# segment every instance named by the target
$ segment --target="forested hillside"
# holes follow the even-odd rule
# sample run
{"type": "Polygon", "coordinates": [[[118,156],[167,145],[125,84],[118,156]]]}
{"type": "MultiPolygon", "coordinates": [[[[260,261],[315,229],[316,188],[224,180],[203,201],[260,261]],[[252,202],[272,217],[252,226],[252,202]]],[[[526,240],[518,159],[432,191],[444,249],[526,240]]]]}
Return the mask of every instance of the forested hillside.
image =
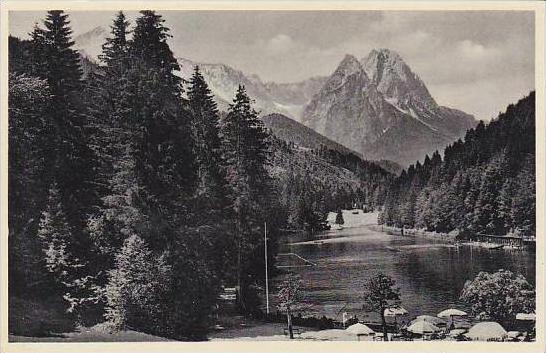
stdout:
{"type": "Polygon", "coordinates": [[[376,208],[383,204],[387,185],[394,175],[379,167],[374,163],[364,161],[352,153],[344,153],[321,146],[317,149],[313,150],[289,143],[273,136],[273,151],[271,169],[271,173],[274,177],[279,195],[279,201],[286,215],[288,227],[294,229],[317,230],[321,222],[325,221],[328,212],[343,209],[349,209],[355,206],[362,208],[376,208]]]}
{"type": "Polygon", "coordinates": [[[316,230],[328,212],[343,209],[349,209],[356,205],[356,207],[373,209],[383,204],[386,186],[395,175],[379,166],[379,162],[364,161],[353,151],[319,134],[313,130],[281,114],[270,114],[261,118],[265,125],[271,132],[273,140],[273,155],[271,171],[278,183],[280,201],[287,215],[288,226],[294,229],[316,230]]]}
{"type": "MultiPolygon", "coordinates": [[[[279,224],[285,222],[278,215],[273,181],[268,173],[270,146],[268,134],[253,108],[243,86],[235,93],[231,107],[221,124],[211,94],[198,69],[185,87],[175,72],[180,69],[167,43],[169,33],[161,16],[152,11],[142,11],[133,26],[121,12],[115,19],[100,58],[100,70],[96,70],[73,49],[68,15],[60,11],[49,11],[43,25],[35,27],[28,42],[10,37],[9,120],[9,204],[10,304],[30,299],[36,303],[64,302],[64,318],[85,325],[107,320],[113,329],[131,328],[144,332],[181,339],[202,339],[209,328],[221,284],[237,285],[240,289],[239,306],[242,313],[256,311],[252,285],[263,277],[263,233],[264,222],[270,224],[270,241],[273,250],[279,224]]],[[[9,316],[16,320],[33,315],[33,305],[18,305],[9,316]]],[[[10,322],[10,332],[23,334],[34,325],[25,325],[24,320],[10,322]]],[[[48,317],[59,306],[45,305],[48,317]]]]}
{"type": "Polygon", "coordinates": [[[513,105],[509,105],[506,111],[488,124],[481,122],[475,128],[468,131],[463,141],[459,139],[444,150],[443,159],[438,152],[426,157],[423,164],[417,162],[402,172],[390,188],[386,200],[384,209],[380,221],[389,225],[412,228],[424,228],[441,232],[448,232],[456,229],[483,234],[504,235],[508,233],[529,236],[535,236],[535,92],[513,105]]]}
{"type": "Polygon", "coordinates": [[[280,228],[316,230],[317,223],[323,222],[328,211],[357,204],[381,205],[386,183],[393,176],[373,163],[363,161],[355,155],[325,148],[311,149],[285,142],[270,134],[254,109],[243,85],[238,87],[228,111],[221,115],[198,67],[193,68],[193,76],[185,83],[176,73],[180,68],[168,45],[169,31],[159,13],[143,10],[132,25],[120,11],[113,22],[98,64],[82,59],[74,49],[68,15],[61,11],[49,11],[43,25],[34,27],[30,41],[9,37],[9,257],[10,333],[36,335],[51,331],[51,321],[42,327],[43,316],[88,326],[105,320],[113,331],[126,328],[177,339],[203,339],[209,330],[222,285],[238,287],[238,311],[242,314],[255,314],[260,305],[257,290],[264,280],[264,228],[267,223],[270,269],[274,263],[280,228]]]}

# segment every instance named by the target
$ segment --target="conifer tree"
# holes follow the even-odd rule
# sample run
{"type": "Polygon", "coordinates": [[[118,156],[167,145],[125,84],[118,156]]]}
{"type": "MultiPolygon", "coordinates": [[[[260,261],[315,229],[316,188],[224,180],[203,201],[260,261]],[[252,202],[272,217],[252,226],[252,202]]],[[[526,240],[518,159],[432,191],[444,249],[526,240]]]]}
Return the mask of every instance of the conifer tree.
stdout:
{"type": "Polygon", "coordinates": [[[34,292],[48,287],[45,275],[44,259],[41,243],[36,235],[41,212],[45,207],[47,200],[49,186],[47,182],[49,174],[47,160],[44,156],[43,146],[47,146],[51,137],[48,131],[52,128],[45,116],[50,102],[49,88],[45,80],[23,74],[9,74],[9,102],[8,106],[9,128],[9,136],[8,181],[10,190],[8,196],[8,221],[9,229],[8,238],[10,262],[9,271],[10,294],[17,293],[34,292]]]}
{"type": "Polygon", "coordinates": [[[44,23],[45,29],[36,28],[33,34],[33,42],[36,47],[36,55],[35,59],[40,67],[40,76],[47,81],[51,94],[51,102],[47,115],[55,129],[52,133],[50,143],[43,147],[52,168],[52,173],[59,186],[61,197],[66,208],[68,220],[74,227],[75,232],[81,232],[85,225],[85,216],[89,210],[96,202],[96,194],[93,183],[96,164],[95,157],[88,146],[85,116],[82,112],[81,90],[82,86],[78,54],[72,47],[74,43],[71,39],[71,30],[69,26],[68,15],[59,10],[48,11],[48,15],[44,23]]]}
{"type": "Polygon", "coordinates": [[[504,153],[489,162],[482,177],[480,188],[480,192],[477,199],[475,207],[473,224],[477,231],[484,234],[494,234],[499,235],[504,234],[505,230],[503,221],[499,216],[498,212],[499,207],[497,193],[501,190],[503,183],[503,175],[505,171],[505,164],[504,153]]]}
{"type": "Polygon", "coordinates": [[[44,22],[45,29],[35,28],[33,35],[38,45],[38,49],[43,49],[43,56],[38,60],[43,60],[43,75],[47,78],[50,85],[52,93],[58,101],[66,101],[66,104],[72,103],[76,92],[81,86],[81,72],[78,53],[72,48],[74,43],[71,39],[72,32],[69,26],[70,22],[67,15],[61,10],[50,10],[44,22]]]}
{"type": "Polygon", "coordinates": [[[512,221],[512,226],[520,235],[529,236],[536,236],[536,187],[534,155],[528,155],[524,160],[523,167],[516,177],[516,182],[514,194],[512,201],[512,206],[510,214],[510,218],[512,221]]]}
{"type": "Polygon", "coordinates": [[[162,328],[166,324],[160,320],[165,314],[167,308],[165,304],[165,294],[169,286],[171,267],[165,262],[165,256],[157,256],[152,253],[143,239],[136,235],[130,235],[125,241],[115,259],[115,268],[109,271],[109,282],[106,288],[107,305],[105,317],[114,329],[121,330],[127,327],[157,334],[165,334],[162,328]]]}
{"type": "Polygon", "coordinates": [[[45,257],[46,268],[51,274],[57,284],[59,292],[68,304],[67,312],[75,313],[79,321],[83,323],[93,319],[89,314],[95,311],[95,307],[101,300],[101,290],[96,286],[95,279],[90,270],[88,261],[77,254],[82,252],[78,247],[83,243],[75,241],[77,237],[67,219],[57,183],[53,182],[49,191],[47,206],[42,214],[38,231],[38,235],[42,241],[45,257]]]}
{"type": "MultiPolygon", "coordinates": [[[[88,133],[81,95],[82,84],[78,53],[72,47],[74,43],[71,39],[71,30],[69,26],[68,15],[59,10],[48,11],[43,30],[36,27],[32,35],[35,55],[33,59],[39,68],[37,72],[48,84],[51,99],[44,116],[50,126],[48,142],[42,145],[43,157],[48,163],[49,172],[45,179],[46,184],[56,183],[59,198],[68,228],[70,232],[66,233],[64,228],[57,231],[71,237],[65,241],[70,247],[70,254],[81,266],[68,266],[66,278],[62,283],[68,288],[73,287],[67,299],[70,304],[87,301],[87,290],[81,288],[83,278],[92,278],[96,272],[94,270],[94,250],[86,230],[87,216],[98,202],[97,190],[95,186],[96,158],[88,143],[88,133]]],[[[94,284],[85,282],[86,288],[94,284]]],[[[62,223],[54,223],[60,227],[62,223]]]]}
{"type": "MultiPolygon", "coordinates": [[[[164,20],[153,11],[141,11],[141,16],[137,18],[132,40],[129,50],[131,67],[130,80],[134,81],[134,95],[131,99],[132,116],[139,129],[138,144],[135,150],[137,158],[137,169],[141,175],[144,183],[152,196],[151,202],[160,202],[167,213],[159,217],[172,216],[183,216],[186,212],[181,209],[188,207],[184,200],[193,193],[195,186],[195,169],[192,142],[189,123],[189,114],[183,106],[181,80],[174,72],[180,69],[167,43],[168,29],[163,24],[164,20]]],[[[155,244],[149,243],[152,248],[155,244]]]]}
{"type": "MultiPolygon", "coordinates": [[[[167,43],[169,35],[161,17],[152,11],[142,11],[133,32],[133,39],[128,46],[128,68],[122,72],[125,82],[122,96],[116,96],[113,113],[118,122],[114,129],[113,148],[116,163],[112,169],[112,177],[109,183],[109,194],[103,200],[105,208],[97,223],[98,234],[112,234],[117,243],[138,237],[145,243],[148,255],[139,260],[144,269],[153,269],[153,263],[160,256],[164,264],[169,267],[167,278],[158,283],[161,287],[161,307],[141,308],[137,305],[138,312],[148,315],[156,333],[177,338],[201,337],[209,326],[209,321],[219,288],[218,268],[224,255],[215,256],[227,248],[215,243],[221,234],[219,217],[209,220],[198,213],[199,208],[198,201],[209,198],[196,199],[196,179],[193,142],[191,131],[191,113],[187,101],[182,98],[181,79],[175,75],[178,65],[167,43]]],[[[109,280],[108,288],[115,288],[122,277],[113,272],[109,280]]],[[[141,242],[133,242],[135,246],[141,242]]]]}
{"type": "Polygon", "coordinates": [[[197,175],[198,179],[197,193],[207,193],[212,195],[216,198],[220,197],[225,192],[220,153],[221,144],[219,134],[219,122],[218,111],[211,92],[200,71],[198,66],[196,66],[192,77],[189,82],[190,86],[187,92],[192,121],[191,125],[193,136],[196,161],[198,171],[197,175]],[[206,190],[207,187],[210,191],[206,190]]]}
{"type": "MultiPolygon", "coordinates": [[[[128,81],[128,43],[127,38],[129,22],[125,20],[125,15],[120,11],[115,18],[111,27],[111,34],[103,45],[103,52],[99,57],[104,65],[91,72],[85,83],[84,95],[86,99],[87,113],[89,117],[88,124],[91,128],[90,143],[100,162],[98,169],[98,182],[104,189],[111,179],[113,165],[116,159],[116,154],[119,156],[125,148],[126,142],[134,138],[135,125],[130,123],[130,116],[131,108],[130,95],[131,86],[128,81]]],[[[108,190],[101,190],[102,195],[107,194],[108,190]]]]}
{"type": "Polygon", "coordinates": [[[189,86],[187,94],[193,143],[193,150],[195,157],[195,166],[197,170],[195,192],[192,210],[193,215],[191,225],[199,228],[208,227],[207,232],[211,238],[209,255],[211,263],[215,263],[217,273],[224,273],[227,269],[225,265],[227,258],[231,256],[228,251],[233,248],[231,231],[232,227],[232,214],[229,201],[227,183],[225,177],[225,168],[221,154],[221,142],[219,134],[219,120],[218,111],[211,92],[197,65],[189,82],[189,86]]]}
{"type": "Polygon", "coordinates": [[[124,69],[126,69],[126,65],[128,58],[129,41],[127,37],[130,32],[128,28],[130,24],[125,15],[122,11],[119,11],[115,18],[111,27],[111,36],[107,38],[102,47],[102,54],[98,56],[102,62],[105,63],[109,73],[113,73],[116,69],[120,75],[124,69]]]}
{"type": "Polygon", "coordinates": [[[231,193],[235,222],[237,262],[235,266],[237,274],[237,282],[240,289],[239,303],[245,308],[245,292],[248,288],[249,283],[252,279],[245,275],[246,270],[254,264],[257,248],[263,245],[262,228],[263,223],[267,218],[267,212],[272,201],[272,196],[271,180],[266,168],[269,162],[269,152],[268,135],[251,104],[244,87],[239,85],[235,98],[223,123],[222,129],[224,156],[226,162],[227,180],[231,188],[231,193]]]}
{"type": "Polygon", "coordinates": [[[126,37],[129,24],[123,13],[119,12],[113,22],[111,34],[103,46],[103,53],[100,57],[105,65],[90,81],[89,93],[93,98],[90,104],[90,114],[93,118],[93,122],[98,133],[94,135],[96,153],[100,156],[101,162],[99,179],[102,185],[104,185],[101,206],[88,223],[94,242],[98,247],[103,259],[104,270],[113,267],[114,256],[128,237],[135,235],[146,238],[151,228],[146,211],[146,192],[136,166],[136,151],[142,140],[139,131],[144,123],[133,119],[133,102],[136,98],[133,92],[138,85],[136,72],[131,72],[128,66],[129,60],[128,52],[129,44],[126,37]]]}

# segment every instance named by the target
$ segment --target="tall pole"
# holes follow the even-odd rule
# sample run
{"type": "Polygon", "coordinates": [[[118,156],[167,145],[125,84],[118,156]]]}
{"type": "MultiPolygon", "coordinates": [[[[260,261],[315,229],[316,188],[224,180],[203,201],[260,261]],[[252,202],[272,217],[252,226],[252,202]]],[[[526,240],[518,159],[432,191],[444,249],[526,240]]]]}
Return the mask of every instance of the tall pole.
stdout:
{"type": "Polygon", "coordinates": [[[266,313],[269,314],[269,298],[268,277],[268,266],[267,245],[267,224],[268,223],[264,222],[264,246],[265,266],[265,278],[266,298],[266,313]]]}

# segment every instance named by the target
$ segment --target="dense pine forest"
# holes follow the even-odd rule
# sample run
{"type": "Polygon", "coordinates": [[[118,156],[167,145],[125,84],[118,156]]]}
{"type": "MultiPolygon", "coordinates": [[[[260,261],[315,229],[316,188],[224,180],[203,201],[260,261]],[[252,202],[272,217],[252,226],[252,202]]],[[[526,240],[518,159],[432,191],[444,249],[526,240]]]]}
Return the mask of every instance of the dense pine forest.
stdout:
{"type": "Polygon", "coordinates": [[[263,229],[265,221],[270,224],[270,236],[274,245],[278,211],[273,183],[267,172],[270,139],[242,86],[234,95],[233,103],[222,122],[210,92],[197,67],[190,82],[184,83],[175,73],[179,67],[167,43],[169,32],[160,16],[152,11],[142,11],[132,29],[122,12],[114,19],[110,37],[104,45],[99,68],[82,77],[81,57],[72,47],[68,15],[60,11],[50,11],[42,27],[34,28],[30,42],[10,37],[10,89],[9,93],[10,133],[10,235],[10,294],[16,298],[39,292],[41,297],[62,298],[75,321],[88,324],[106,319],[117,328],[127,327],[169,337],[192,339],[204,337],[210,323],[211,312],[222,284],[239,284],[242,310],[252,311],[250,287],[263,266],[256,266],[257,258],[263,265],[263,229]]]}
{"type": "Polygon", "coordinates": [[[387,193],[384,210],[380,216],[380,222],[397,227],[420,228],[439,232],[462,231],[468,235],[474,234],[535,236],[535,215],[536,209],[535,190],[535,95],[533,91],[529,96],[522,99],[515,105],[509,105],[506,111],[487,124],[480,122],[477,127],[468,131],[463,141],[459,140],[448,146],[443,153],[443,158],[437,151],[431,158],[427,155],[422,165],[419,161],[405,170],[391,185],[387,193]]]}
{"type": "Polygon", "coordinates": [[[222,286],[237,286],[240,313],[254,313],[260,304],[256,287],[264,282],[264,226],[268,227],[269,262],[273,265],[280,229],[316,231],[328,212],[360,202],[380,202],[381,185],[392,175],[371,163],[327,149],[303,151],[271,135],[259,118],[244,87],[239,87],[227,112],[219,112],[198,66],[188,83],[175,74],[180,69],[168,45],[169,31],[159,13],[143,10],[133,26],[121,11],[115,18],[97,64],[81,57],[73,48],[69,17],[62,11],[49,11],[43,25],[33,28],[30,41],[9,37],[9,257],[10,325],[10,330],[25,330],[24,317],[32,317],[31,310],[39,311],[44,302],[51,327],[53,308],[58,308],[60,321],[69,320],[74,324],[89,325],[106,320],[114,330],[127,328],[178,339],[203,339],[212,323],[211,318],[222,286]]]}

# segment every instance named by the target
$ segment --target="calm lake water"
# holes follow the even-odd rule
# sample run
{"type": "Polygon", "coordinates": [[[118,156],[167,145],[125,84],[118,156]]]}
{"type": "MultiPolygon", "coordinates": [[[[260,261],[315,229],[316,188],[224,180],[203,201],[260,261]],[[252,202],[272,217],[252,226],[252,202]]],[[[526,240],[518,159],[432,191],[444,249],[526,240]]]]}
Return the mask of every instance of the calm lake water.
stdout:
{"type": "MultiPolygon", "coordinates": [[[[409,311],[410,317],[423,314],[434,315],[450,306],[468,310],[458,299],[466,279],[472,279],[481,271],[493,272],[499,269],[507,269],[524,275],[530,283],[535,284],[535,264],[534,253],[518,250],[490,250],[467,246],[456,247],[422,238],[396,236],[373,230],[370,226],[362,225],[356,228],[349,228],[316,236],[315,239],[325,239],[322,244],[305,243],[286,244],[281,247],[281,253],[295,253],[316,265],[290,268],[290,270],[300,275],[304,284],[305,302],[313,304],[306,314],[326,316],[340,320],[343,311],[357,315],[359,319],[378,319],[374,314],[367,314],[361,309],[363,301],[363,285],[367,278],[377,272],[382,272],[392,277],[400,289],[402,306],[409,311]]],[[[304,265],[303,261],[294,256],[280,255],[279,265],[304,265]]],[[[280,275],[274,282],[282,280],[280,275]]]]}

